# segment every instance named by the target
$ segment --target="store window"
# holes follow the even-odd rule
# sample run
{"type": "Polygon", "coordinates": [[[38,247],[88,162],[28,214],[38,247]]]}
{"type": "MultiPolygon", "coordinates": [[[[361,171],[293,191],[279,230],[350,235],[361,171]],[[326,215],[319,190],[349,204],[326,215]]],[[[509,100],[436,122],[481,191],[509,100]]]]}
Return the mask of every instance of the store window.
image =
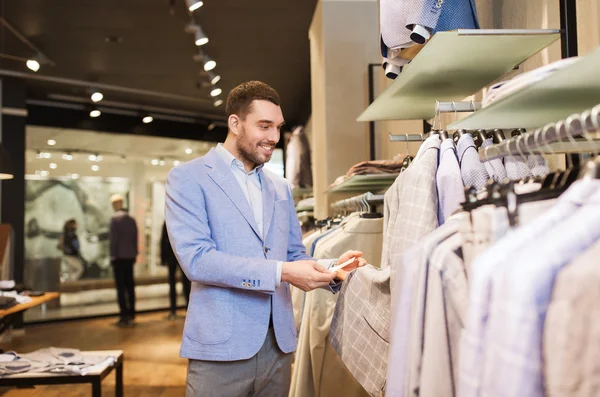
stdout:
{"type": "MultiPolygon", "coordinates": [[[[25,322],[34,322],[63,318],[117,314],[118,309],[109,252],[109,226],[113,211],[110,201],[111,195],[120,194],[125,198],[125,206],[138,225],[138,256],[135,267],[136,293],[136,307],[138,311],[169,308],[167,270],[160,262],[160,242],[164,220],[165,183],[168,172],[174,166],[202,155],[215,146],[215,142],[188,141],[165,138],[29,126],[27,130],[25,241],[25,283],[35,290],[57,290],[61,292],[61,301],[43,307],[26,311],[25,322]],[[75,233],[79,244],[78,256],[65,255],[64,245],[70,241],[65,232],[65,225],[71,234],[73,220],[77,226],[75,233]]],[[[266,167],[283,177],[283,152],[278,148],[266,167]]],[[[178,282],[179,299],[178,304],[183,305],[185,300],[178,282]]]]}

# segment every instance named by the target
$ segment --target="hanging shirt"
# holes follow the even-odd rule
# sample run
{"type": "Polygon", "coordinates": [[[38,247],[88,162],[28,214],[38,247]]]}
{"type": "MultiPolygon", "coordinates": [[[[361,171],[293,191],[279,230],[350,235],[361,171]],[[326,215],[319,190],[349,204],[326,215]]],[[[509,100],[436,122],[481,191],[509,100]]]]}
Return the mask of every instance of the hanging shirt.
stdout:
{"type": "MultiPolygon", "coordinates": [[[[488,161],[484,162],[484,165],[490,177],[497,181],[502,181],[507,178],[507,173],[501,158],[488,161]]],[[[493,145],[493,138],[488,138],[482,143],[481,147],[484,148],[493,145]]]]}
{"type": "Polygon", "coordinates": [[[440,154],[439,165],[436,176],[436,182],[437,186],[439,203],[438,212],[438,216],[439,224],[442,225],[445,221],[465,200],[464,187],[453,141],[452,139],[446,139],[441,143],[440,150],[440,154]]]}
{"type": "Polygon", "coordinates": [[[464,134],[459,140],[456,147],[460,165],[463,182],[465,186],[474,186],[478,191],[484,188],[488,182],[489,176],[485,167],[480,160],[472,135],[468,134],[464,134]]]}

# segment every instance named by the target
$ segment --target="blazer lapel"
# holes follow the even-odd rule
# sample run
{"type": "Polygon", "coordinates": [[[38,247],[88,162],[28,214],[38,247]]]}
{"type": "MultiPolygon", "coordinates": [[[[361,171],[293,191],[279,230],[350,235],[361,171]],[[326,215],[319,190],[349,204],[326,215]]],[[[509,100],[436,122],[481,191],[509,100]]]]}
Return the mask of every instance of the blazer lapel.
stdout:
{"type": "Polygon", "coordinates": [[[272,181],[267,177],[263,170],[260,174],[261,185],[263,198],[263,218],[264,222],[263,224],[265,240],[270,228],[274,211],[275,191],[272,181]]]}
{"type": "Polygon", "coordinates": [[[240,187],[238,182],[226,163],[222,159],[218,158],[219,155],[212,149],[206,156],[206,163],[211,169],[208,174],[213,180],[225,193],[231,200],[250,225],[256,234],[262,241],[263,237],[259,231],[252,211],[249,203],[240,187]]]}

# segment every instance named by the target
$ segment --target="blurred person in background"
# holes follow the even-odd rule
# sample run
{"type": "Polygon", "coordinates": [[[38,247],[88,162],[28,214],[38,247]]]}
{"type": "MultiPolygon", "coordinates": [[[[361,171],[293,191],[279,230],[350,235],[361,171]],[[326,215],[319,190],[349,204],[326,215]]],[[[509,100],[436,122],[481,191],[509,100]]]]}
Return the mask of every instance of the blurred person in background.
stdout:
{"type": "Polygon", "coordinates": [[[135,221],[124,207],[124,197],[120,195],[113,195],[110,200],[113,208],[115,212],[111,219],[110,228],[110,254],[112,267],[116,285],[120,310],[120,318],[116,325],[119,326],[132,326],[135,318],[135,288],[133,267],[135,263],[138,252],[137,239],[138,241],[138,229],[135,221]]]}
{"type": "Polygon", "coordinates": [[[57,248],[63,252],[63,269],[61,277],[61,281],[75,281],[80,279],[85,269],[85,261],[81,255],[80,250],[80,245],[77,233],[77,223],[75,219],[71,219],[66,221],[63,227],[63,232],[60,238],[57,248]]]}
{"type": "Polygon", "coordinates": [[[178,269],[181,276],[183,291],[186,301],[186,307],[189,302],[189,298],[191,286],[191,282],[190,281],[182,270],[178,262],[171,245],[168,235],[166,224],[166,221],[163,225],[161,241],[161,264],[168,267],[169,292],[170,304],[170,312],[169,319],[171,320],[176,318],[177,299],[176,288],[176,274],[178,269]]]}

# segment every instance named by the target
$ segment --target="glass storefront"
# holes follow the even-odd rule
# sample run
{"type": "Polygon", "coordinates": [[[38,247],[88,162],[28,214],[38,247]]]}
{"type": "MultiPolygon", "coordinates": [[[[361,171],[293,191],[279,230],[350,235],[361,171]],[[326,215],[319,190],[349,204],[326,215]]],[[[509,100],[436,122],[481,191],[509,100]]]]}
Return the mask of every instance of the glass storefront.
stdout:
{"type": "MultiPolygon", "coordinates": [[[[160,242],[164,220],[165,184],[167,173],[175,165],[202,155],[216,145],[212,142],[188,141],[165,138],[39,127],[27,127],[25,241],[25,284],[35,290],[57,290],[61,292],[61,301],[25,312],[25,322],[34,322],[65,318],[117,314],[118,310],[109,254],[109,224],[113,212],[110,201],[112,195],[119,194],[125,197],[125,205],[137,222],[139,255],[135,267],[137,311],[169,308],[167,270],[160,262],[160,242]],[[60,245],[65,223],[71,220],[76,221],[80,255],[76,258],[63,256],[60,245]]],[[[283,176],[283,152],[279,148],[265,167],[283,176]]],[[[185,301],[180,293],[179,304],[183,305],[185,301]]]]}

